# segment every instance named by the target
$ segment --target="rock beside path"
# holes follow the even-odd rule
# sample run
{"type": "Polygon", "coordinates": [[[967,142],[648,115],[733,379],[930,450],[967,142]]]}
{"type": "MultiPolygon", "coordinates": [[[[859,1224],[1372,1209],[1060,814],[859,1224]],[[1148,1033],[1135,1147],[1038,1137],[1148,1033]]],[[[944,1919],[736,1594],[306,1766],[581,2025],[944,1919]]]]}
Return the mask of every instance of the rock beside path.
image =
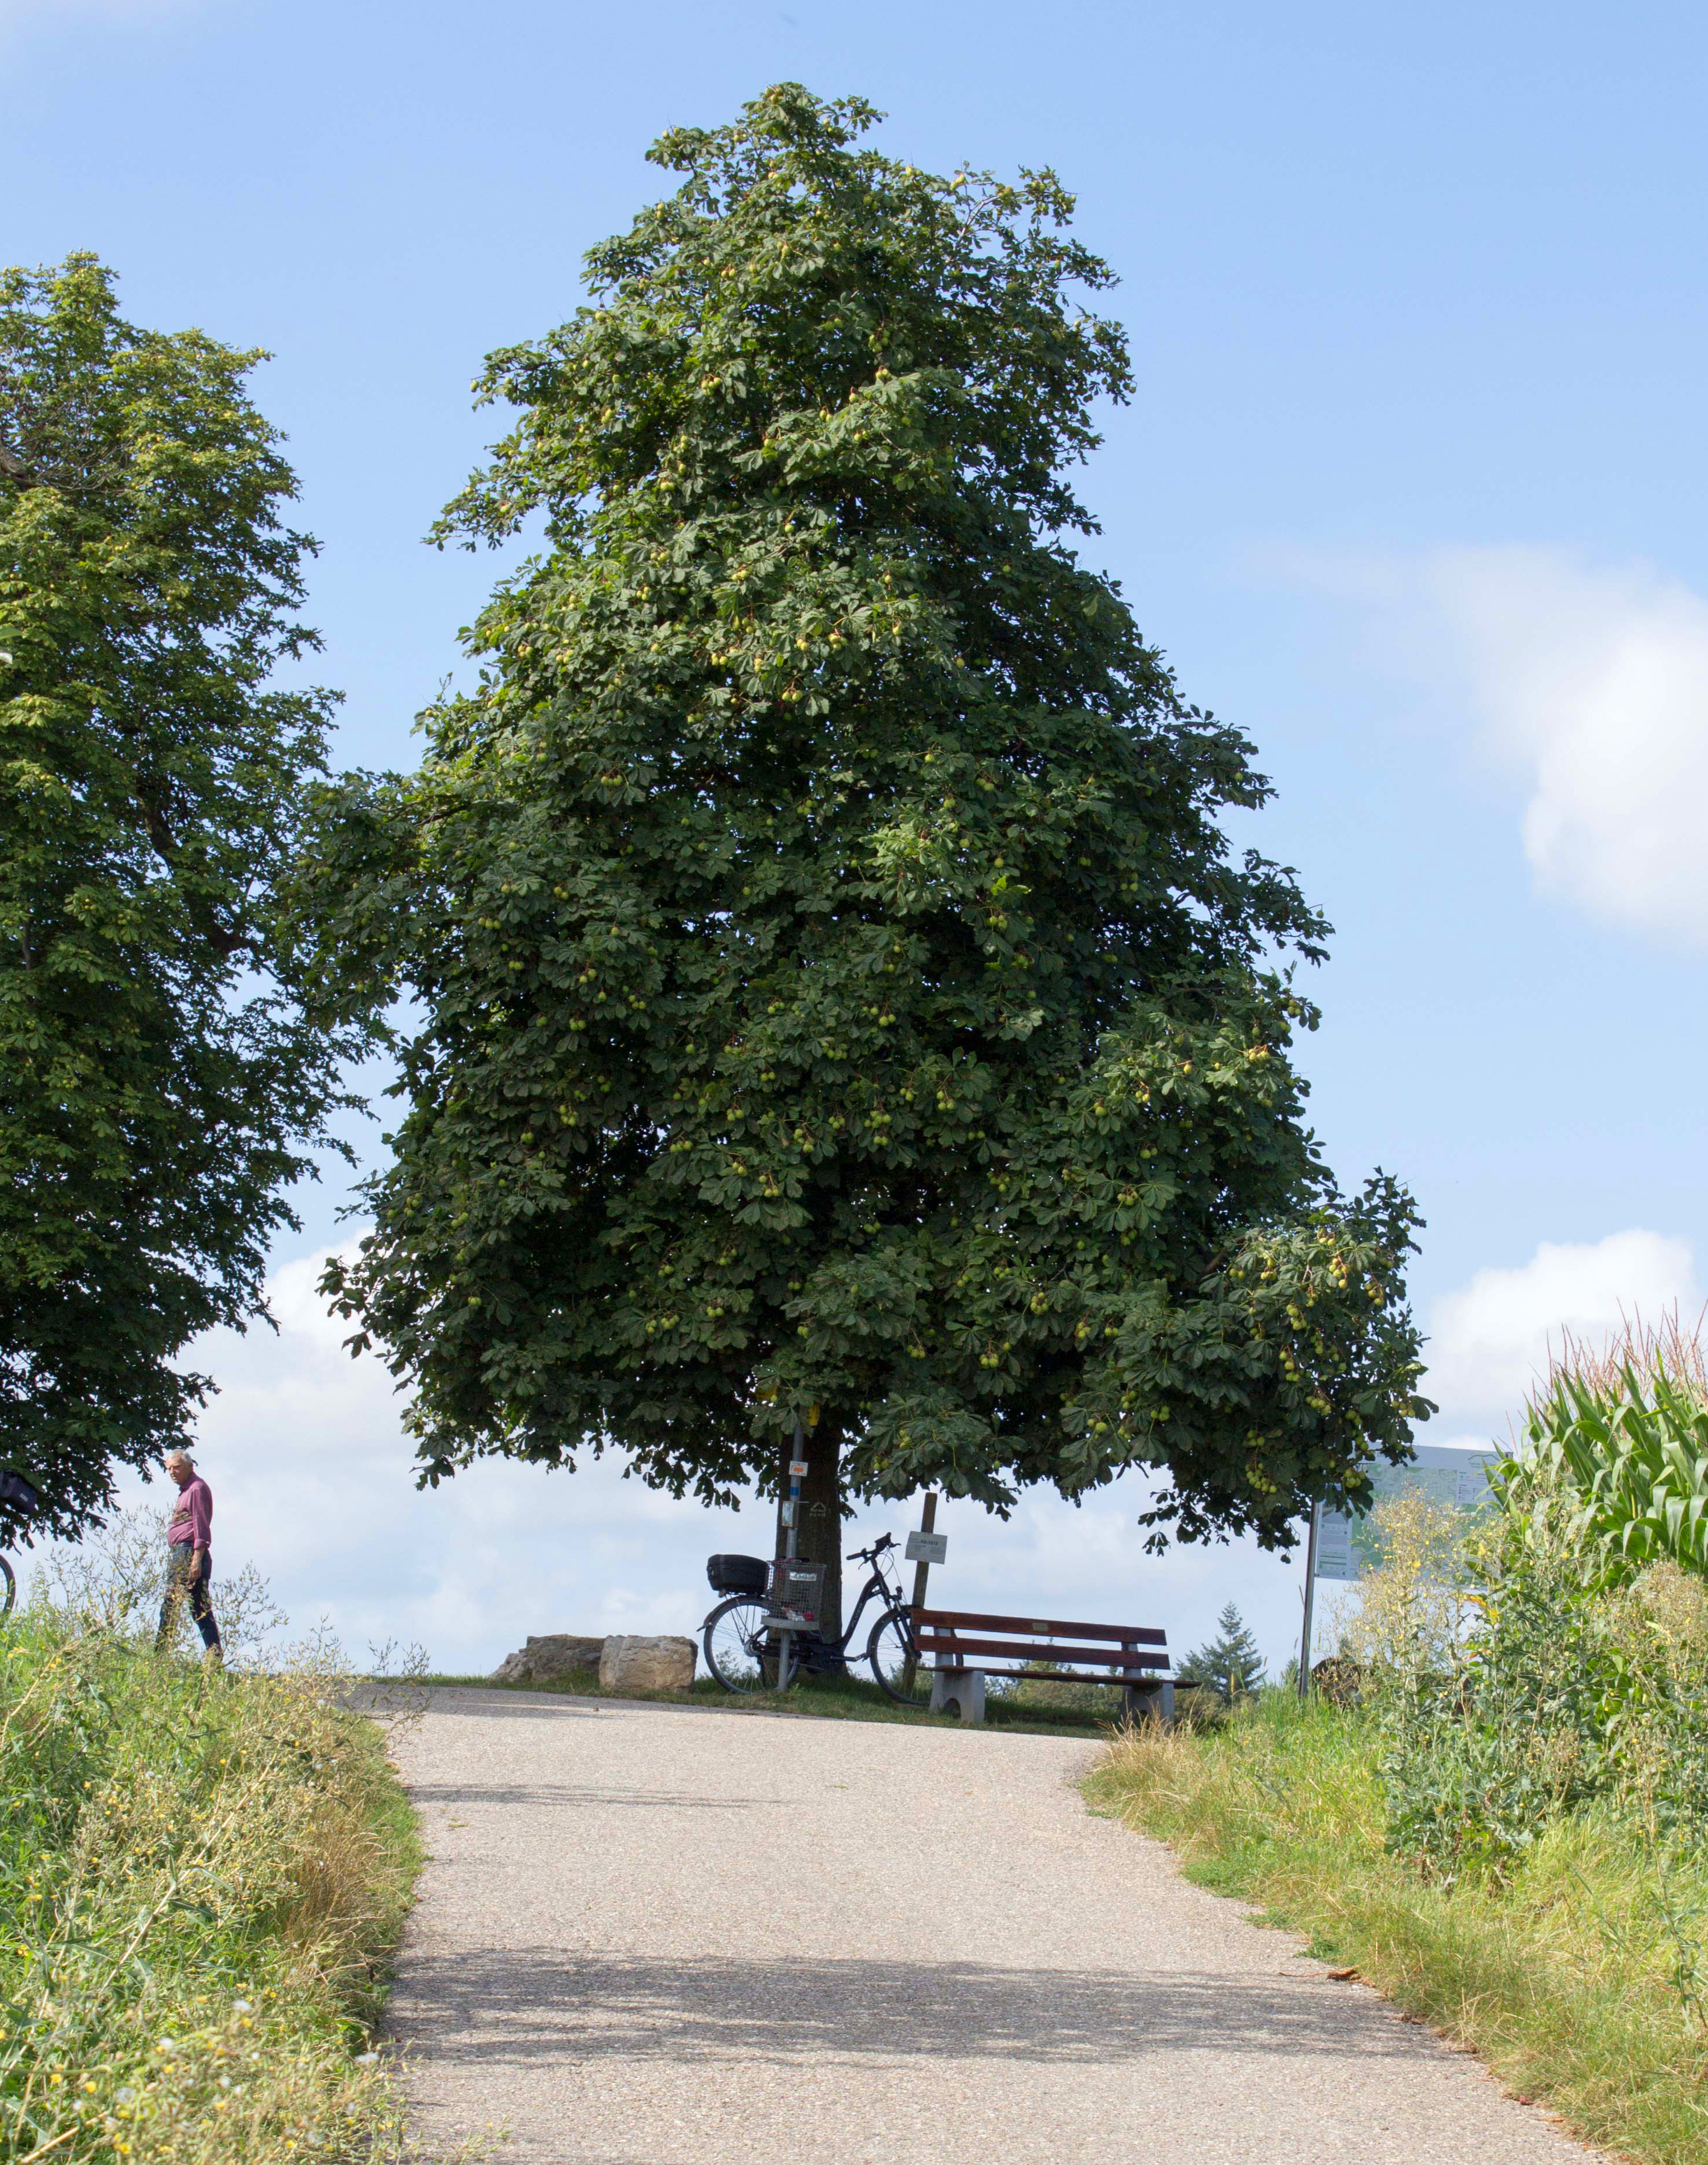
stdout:
{"type": "Polygon", "coordinates": [[[688,1689],[694,1679],[696,1643],[690,1638],[671,1636],[651,1636],[618,1634],[606,1639],[599,1664],[600,1689],[609,1692],[688,1689]]]}
{"type": "Polygon", "coordinates": [[[489,1679],[496,1683],[549,1683],[575,1672],[586,1672],[600,1669],[606,1640],[601,1638],[565,1634],[529,1636],[524,1646],[507,1655],[489,1679]]]}

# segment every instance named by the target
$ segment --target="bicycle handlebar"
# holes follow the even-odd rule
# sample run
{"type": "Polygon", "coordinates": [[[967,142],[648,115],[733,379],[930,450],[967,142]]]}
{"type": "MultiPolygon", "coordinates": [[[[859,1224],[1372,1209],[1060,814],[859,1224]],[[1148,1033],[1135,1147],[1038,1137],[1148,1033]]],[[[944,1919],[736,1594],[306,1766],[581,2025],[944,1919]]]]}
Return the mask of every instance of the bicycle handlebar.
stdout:
{"type": "Polygon", "coordinates": [[[846,1561],[869,1561],[875,1563],[879,1557],[896,1546],[894,1537],[886,1533],[871,1548],[850,1552],[846,1561]]]}

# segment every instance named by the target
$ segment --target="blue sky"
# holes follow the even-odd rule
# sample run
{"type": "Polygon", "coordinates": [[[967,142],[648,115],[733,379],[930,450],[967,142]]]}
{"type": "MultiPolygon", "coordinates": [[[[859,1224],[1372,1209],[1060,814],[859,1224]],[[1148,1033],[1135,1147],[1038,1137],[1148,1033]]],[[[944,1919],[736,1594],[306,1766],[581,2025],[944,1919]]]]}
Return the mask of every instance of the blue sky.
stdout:
{"type": "MultiPolygon", "coordinates": [[[[318,677],[346,692],[341,757],[396,765],[495,567],[418,541],[486,440],[467,385],[488,348],[544,330],[575,306],[580,255],[664,185],[642,153],[666,125],[719,120],[771,80],[866,94],[891,115],[882,140],[917,163],[1054,166],[1080,198],[1080,232],[1118,269],[1139,386],[1082,482],[1105,530],[1092,544],[1193,698],[1246,730],[1280,796],[1249,828],[1336,922],[1333,961],[1313,981],[1327,1020],[1302,1055],[1329,1157],[1348,1182],[1379,1162],[1412,1183],[1429,1222],[1413,1285],[1437,1356],[1437,1440],[1485,1435],[1512,1408],[1550,1328],[1600,1329],[1625,1304],[1700,1301],[1702,955],[1708,940],[1708,526],[1702,521],[1705,23],[1683,6],[1196,7],[871,0],[859,8],[664,0],[628,12],[520,0],[502,8],[395,0],[0,0],[0,192],[8,261],[94,248],[118,269],[129,313],[272,349],[256,392],[290,437],[308,526],[323,540],[309,613],[327,638],[318,677]]],[[[203,1350],[228,1391],[206,1427],[226,1564],[255,1555],[297,1611],[328,1610],[353,1640],[413,1631],[442,1663],[488,1665],[528,1630],[692,1624],[705,1552],[765,1534],[643,1495],[607,1468],[565,1480],[501,1469],[414,1498],[383,1376],[340,1362],[301,1259],[340,1237],[330,1185],[280,1254],[281,1333],[203,1350]]],[[[1296,1614],[1299,1571],[1234,1550],[1148,1561],[1121,1494],[1075,1513],[1040,1498],[1009,1528],[954,1513],[943,1598],[1162,1624],[1191,1641],[1232,1594],[1280,1659],[1296,1614]]]]}

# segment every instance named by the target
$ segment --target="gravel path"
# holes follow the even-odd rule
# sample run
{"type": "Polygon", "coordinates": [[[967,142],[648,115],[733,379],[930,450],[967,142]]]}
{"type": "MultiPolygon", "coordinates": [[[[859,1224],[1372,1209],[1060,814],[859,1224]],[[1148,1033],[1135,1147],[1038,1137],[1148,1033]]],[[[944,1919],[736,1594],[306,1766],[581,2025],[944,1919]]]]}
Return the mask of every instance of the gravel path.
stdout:
{"type": "Polygon", "coordinates": [[[402,1952],[390,2020],[411,2053],[416,2136],[432,2145],[507,2126],[500,2165],[1582,2165],[1590,2154],[1500,2092],[1474,2062],[1296,1952],[1295,1942],[1176,1877],[1164,1850],[1087,1812],[1073,1783],[1095,1753],[1085,1741],[444,1688],[400,1753],[432,1854],[402,1952]]]}

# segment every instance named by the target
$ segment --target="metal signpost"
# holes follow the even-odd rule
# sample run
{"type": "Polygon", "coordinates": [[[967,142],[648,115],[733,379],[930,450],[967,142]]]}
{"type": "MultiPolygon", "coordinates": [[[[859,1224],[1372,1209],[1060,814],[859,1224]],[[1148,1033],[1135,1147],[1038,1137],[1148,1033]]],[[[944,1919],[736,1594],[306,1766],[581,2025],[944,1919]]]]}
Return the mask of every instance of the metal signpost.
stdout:
{"type": "MultiPolygon", "coordinates": [[[[1498,1454],[1494,1451],[1427,1445],[1416,1446],[1411,1462],[1397,1467],[1384,1462],[1368,1467],[1374,1504],[1409,1494],[1422,1493],[1445,1507],[1470,1514],[1482,1508],[1489,1495],[1488,1469],[1498,1454]]],[[[1310,1525],[1298,1686],[1302,1699],[1308,1690],[1316,1580],[1355,1582],[1380,1562],[1380,1539],[1369,1514],[1327,1509],[1319,1502],[1313,1507],[1310,1525]]]]}
{"type": "MultiPolygon", "coordinates": [[[[780,1503],[779,1517],[782,1535],[781,1553],[773,1563],[767,1631],[776,1645],[778,1662],[777,1689],[787,1689],[794,1667],[793,1637],[814,1638],[822,1631],[826,1565],[800,1562],[798,1555],[801,1486],[811,1468],[804,1456],[805,1441],[801,1420],[797,1414],[793,1425],[793,1456],[788,1466],[789,1486],[787,1499],[780,1503]]],[[[807,1426],[817,1426],[820,1409],[815,1405],[807,1412],[807,1426]]],[[[822,1504],[814,1506],[814,1516],[824,1510],[822,1504]]]]}
{"type": "Polygon", "coordinates": [[[786,1691],[791,1680],[792,1635],[795,1630],[817,1627],[817,1604],[814,1603],[811,1628],[789,1599],[796,1586],[793,1567],[796,1564],[801,1485],[810,1468],[804,1457],[804,1435],[798,1415],[794,1425],[794,1457],[789,1465],[789,1499],[780,1507],[784,1536],[783,1556],[773,1567],[771,1596],[773,1615],[767,1622],[778,1649],[777,1690],[786,1691]]]}
{"type": "Polygon", "coordinates": [[[1303,1619],[1298,1678],[1298,1695],[1302,1701],[1308,1696],[1310,1676],[1315,1582],[1320,1567],[1319,1545],[1323,1511],[1320,1499],[1312,1507],[1309,1525],[1303,1619]]]}

